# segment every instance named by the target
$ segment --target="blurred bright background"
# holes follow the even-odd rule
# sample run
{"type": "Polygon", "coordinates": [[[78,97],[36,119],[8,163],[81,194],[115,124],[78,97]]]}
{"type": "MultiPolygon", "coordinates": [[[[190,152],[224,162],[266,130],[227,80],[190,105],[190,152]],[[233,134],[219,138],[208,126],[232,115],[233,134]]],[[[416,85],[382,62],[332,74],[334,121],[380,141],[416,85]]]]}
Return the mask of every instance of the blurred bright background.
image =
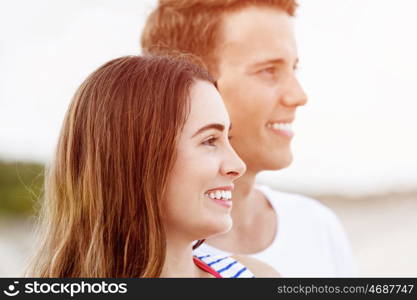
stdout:
{"type": "MultiPolygon", "coordinates": [[[[334,210],[344,224],[357,259],[361,276],[417,276],[417,102],[417,39],[415,34],[417,2],[410,0],[361,0],[299,0],[300,5],[295,22],[296,26],[300,60],[299,76],[309,97],[309,105],[299,110],[295,124],[296,135],[293,144],[295,161],[288,169],[277,172],[264,172],[258,180],[281,190],[298,192],[315,197],[334,210]]],[[[21,276],[32,241],[32,213],[41,192],[43,165],[51,159],[65,111],[75,90],[88,74],[103,63],[118,56],[140,53],[139,38],[146,17],[155,5],[156,1],[131,0],[119,1],[94,0],[86,1],[19,0],[0,3],[0,277],[21,276]]]]}

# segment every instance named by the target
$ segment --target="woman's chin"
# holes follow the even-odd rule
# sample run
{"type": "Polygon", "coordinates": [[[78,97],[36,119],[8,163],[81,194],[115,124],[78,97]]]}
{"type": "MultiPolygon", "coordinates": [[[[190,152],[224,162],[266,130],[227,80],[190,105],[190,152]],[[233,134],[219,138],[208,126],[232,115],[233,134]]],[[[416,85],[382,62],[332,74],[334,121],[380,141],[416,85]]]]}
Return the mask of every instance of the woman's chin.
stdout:
{"type": "Polygon", "coordinates": [[[210,224],[212,225],[205,227],[210,230],[207,230],[206,232],[206,236],[203,238],[209,238],[214,236],[219,235],[226,233],[231,230],[233,223],[231,216],[227,217],[222,220],[217,220],[219,221],[214,224],[210,224]]]}

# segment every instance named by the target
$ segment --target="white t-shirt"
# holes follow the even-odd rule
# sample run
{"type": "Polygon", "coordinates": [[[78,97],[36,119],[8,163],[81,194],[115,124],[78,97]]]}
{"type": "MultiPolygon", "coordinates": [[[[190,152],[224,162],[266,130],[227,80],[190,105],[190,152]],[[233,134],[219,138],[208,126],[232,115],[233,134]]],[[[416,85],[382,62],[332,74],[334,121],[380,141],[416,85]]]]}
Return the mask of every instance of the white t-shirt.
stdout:
{"type": "MultiPolygon", "coordinates": [[[[347,237],[337,217],[331,210],[315,200],[301,195],[279,192],[265,186],[256,186],[269,200],[277,215],[278,229],[275,238],[271,245],[262,251],[250,255],[271,265],[284,277],[353,277],[357,276],[356,266],[347,237]]],[[[197,255],[209,254],[214,255],[228,255],[232,254],[204,243],[193,252],[197,255]]]]}

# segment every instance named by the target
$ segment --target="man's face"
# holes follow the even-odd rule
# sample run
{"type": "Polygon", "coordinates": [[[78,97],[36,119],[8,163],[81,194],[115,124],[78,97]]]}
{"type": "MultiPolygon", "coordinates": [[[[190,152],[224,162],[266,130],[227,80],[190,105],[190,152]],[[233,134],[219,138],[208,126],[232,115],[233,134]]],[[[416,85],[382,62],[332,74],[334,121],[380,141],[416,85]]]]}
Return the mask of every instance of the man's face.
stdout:
{"type": "Polygon", "coordinates": [[[230,115],[233,126],[231,133],[232,138],[231,143],[238,154],[247,165],[248,171],[257,172],[264,170],[277,170],[288,166],[292,160],[290,145],[293,134],[290,124],[294,121],[296,109],[307,102],[307,98],[297,79],[295,74],[298,58],[291,17],[284,11],[269,7],[248,7],[238,11],[224,15],[222,25],[222,34],[216,54],[218,59],[218,86],[230,115]]]}

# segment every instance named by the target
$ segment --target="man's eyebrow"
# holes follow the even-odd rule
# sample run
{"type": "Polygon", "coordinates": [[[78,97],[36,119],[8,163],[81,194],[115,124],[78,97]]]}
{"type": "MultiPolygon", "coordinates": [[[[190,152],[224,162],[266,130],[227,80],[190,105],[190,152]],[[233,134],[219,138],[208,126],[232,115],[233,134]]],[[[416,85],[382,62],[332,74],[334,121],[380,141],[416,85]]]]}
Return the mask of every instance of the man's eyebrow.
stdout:
{"type": "Polygon", "coordinates": [[[284,64],[285,62],[285,60],[280,58],[275,58],[277,59],[268,59],[260,61],[253,63],[253,67],[258,67],[266,65],[275,64],[284,64]]]}
{"type": "MultiPolygon", "coordinates": [[[[262,61],[256,62],[253,65],[253,67],[260,67],[265,65],[269,65],[273,64],[278,65],[283,65],[286,63],[285,59],[280,58],[276,58],[274,59],[267,59],[262,61]]],[[[296,58],[294,64],[296,67],[299,61],[299,58],[296,58]]]]}
{"type": "MultiPolygon", "coordinates": [[[[213,129],[223,132],[225,128],[226,127],[222,124],[217,123],[213,123],[204,126],[197,131],[192,137],[192,138],[201,133],[208,130],[213,129]]],[[[230,124],[229,130],[230,130],[232,125],[230,124]]]]}

